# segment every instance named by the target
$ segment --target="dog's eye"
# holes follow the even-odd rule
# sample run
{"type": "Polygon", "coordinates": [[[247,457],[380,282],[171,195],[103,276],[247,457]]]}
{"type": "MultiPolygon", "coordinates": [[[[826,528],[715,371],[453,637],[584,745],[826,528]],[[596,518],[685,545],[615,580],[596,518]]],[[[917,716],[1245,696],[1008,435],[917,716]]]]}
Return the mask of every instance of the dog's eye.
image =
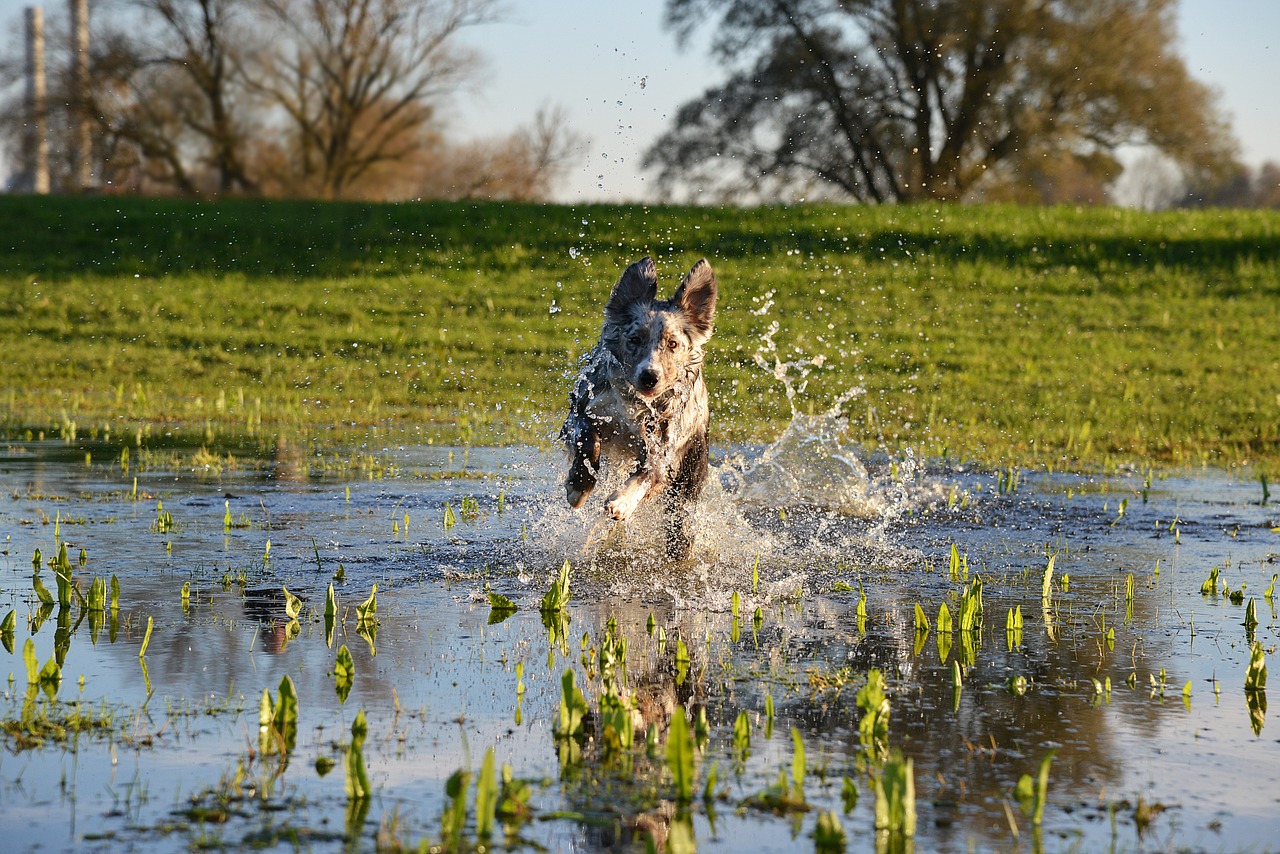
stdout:
{"type": "Polygon", "coordinates": [[[639,346],[643,344],[645,340],[645,336],[638,333],[628,337],[628,342],[634,346],[639,346]]]}
{"type": "Polygon", "coordinates": [[[666,341],[667,348],[673,351],[678,349],[679,343],[677,339],[671,338],[666,341]]]}

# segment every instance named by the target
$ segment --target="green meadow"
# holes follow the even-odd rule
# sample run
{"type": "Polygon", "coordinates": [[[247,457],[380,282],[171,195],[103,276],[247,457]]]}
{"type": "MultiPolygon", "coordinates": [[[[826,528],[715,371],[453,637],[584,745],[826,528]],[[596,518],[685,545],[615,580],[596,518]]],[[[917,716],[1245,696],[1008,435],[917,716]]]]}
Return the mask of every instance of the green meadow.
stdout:
{"type": "Polygon", "coordinates": [[[656,256],[667,293],[698,257],[709,257],[721,282],[720,312],[707,363],[715,442],[769,441],[798,412],[824,412],[840,400],[850,436],[865,446],[996,466],[1092,468],[1123,464],[1249,466],[1280,473],[1280,212],[1214,211],[1153,214],[1112,209],[988,207],[772,207],[752,209],[596,205],[384,204],[0,197],[0,341],[6,364],[0,383],[0,424],[8,436],[135,438],[163,436],[210,448],[268,447],[281,441],[337,449],[365,442],[542,443],[552,442],[575,366],[597,337],[606,297],[622,266],[648,253],[656,256]]]}

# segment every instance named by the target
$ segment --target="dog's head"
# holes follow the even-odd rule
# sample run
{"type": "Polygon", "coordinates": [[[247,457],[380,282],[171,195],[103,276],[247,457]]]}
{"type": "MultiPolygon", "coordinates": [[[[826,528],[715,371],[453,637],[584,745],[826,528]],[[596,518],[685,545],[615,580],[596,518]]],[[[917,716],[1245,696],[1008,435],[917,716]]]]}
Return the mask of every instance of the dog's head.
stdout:
{"type": "Polygon", "coordinates": [[[642,398],[657,398],[696,370],[703,361],[703,346],[712,335],[717,295],[717,281],[709,263],[704,259],[695,263],[670,300],[657,300],[657,269],[651,257],[630,265],[613,288],[606,310],[605,340],[608,347],[623,365],[627,379],[642,398]]]}

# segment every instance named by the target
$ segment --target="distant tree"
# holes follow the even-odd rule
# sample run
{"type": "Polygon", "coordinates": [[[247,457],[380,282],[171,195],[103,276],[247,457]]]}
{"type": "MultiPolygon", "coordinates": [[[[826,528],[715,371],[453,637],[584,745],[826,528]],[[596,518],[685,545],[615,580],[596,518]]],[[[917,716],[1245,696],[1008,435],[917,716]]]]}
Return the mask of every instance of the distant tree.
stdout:
{"type": "Polygon", "coordinates": [[[1227,207],[1280,208],[1280,164],[1268,160],[1255,170],[1245,166],[1205,180],[1189,183],[1182,197],[1175,201],[1179,207],[1227,207]]]}
{"type": "Polygon", "coordinates": [[[262,0],[276,42],[261,52],[262,62],[253,78],[256,90],[282,113],[293,183],[309,194],[335,198],[359,193],[357,183],[381,165],[407,160],[416,152],[437,102],[460,85],[477,64],[475,55],[458,44],[457,35],[464,28],[495,20],[497,0],[262,0]]]}
{"type": "Polygon", "coordinates": [[[558,107],[544,107],[537,112],[531,125],[519,128],[508,136],[457,143],[440,142],[429,154],[415,192],[418,197],[446,199],[477,198],[528,201],[549,199],[555,185],[563,176],[574,155],[587,145],[586,138],[570,129],[565,111],[558,107]]]}
{"type": "Polygon", "coordinates": [[[682,42],[712,21],[710,50],[729,70],[728,80],[681,107],[671,127],[646,154],[645,164],[658,169],[659,185],[770,193],[801,186],[870,203],[996,195],[1020,197],[1041,187],[1078,194],[1119,174],[1114,152],[1125,144],[1146,144],[1159,150],[1192,176],[1203,176],[1235,161],[1234,142],[1208,88],[1193,80],[1175,49],[1174,0],[667,0],[667,22],[682,42]]]}
{"type": "Polygon", "coordinates": [[[105,5],[93,4],[87,91],[78,96],[70,73],[66,27],[53,20],[48,42],[51,48],[48,125],[51,145],[59,154],[54,172],[57,189],[74,187],[62,161],[72,149],[66,128],[83,117],[90,124],[93,170],[103,189],[192,194],[254,189],[242,156],[247,127],[252,121],[251,104],[240,78],[243,56],[245,10],[253,0],[122,0],[105,5]]]}
{"type": "Polygon", "coordinates": [[[153,23],[155,32],[140,52],[150,65],[182,78],[182,85],[190,96],[175,98],[172,104],[177,119],[202,142],[200,158],[215,172],[219,192],[254,190],[254,183],[247,173],[243,155],[250,109],[242,75],[246,60],[243,49],[250,8],[249,0],[127,0],[142,19],[153,23]]]}
{"type": "Polygon", "coordinates": [[[1257,207],[1280,209],[1280,164],[1273,161],[1267,161],[1260,166],[1254,178],[1257,207]]]}

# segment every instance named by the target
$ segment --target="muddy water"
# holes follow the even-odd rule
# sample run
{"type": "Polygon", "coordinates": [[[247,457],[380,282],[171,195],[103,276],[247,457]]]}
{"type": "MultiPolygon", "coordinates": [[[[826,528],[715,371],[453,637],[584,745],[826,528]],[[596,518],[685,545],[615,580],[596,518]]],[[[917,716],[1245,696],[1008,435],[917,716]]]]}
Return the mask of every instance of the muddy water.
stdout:
{"type": "Polygon", "coordinates": [[[176,850],[202,845],[371,849],[377,836],[407,844],[440,839],[446,780],[459,767],[476,771],[487,748],[529,783],[532,818],[515,829],[517,839],[558,850],[642,849],[645,829],[664,837],[673,808],[662,746],[673,708],[704,709],[710,733],[696,760],[697,792],[716,768],[716,798],[692,805],[692,831],[701,850],[809,850],[818,812],[835,810],[855,851],[873,846],[875,758],[860,741],[855,696],[871,667],[886,674],[891,711],[888,744],[914,760],[918,850],[1267,849],[1280,833],[1280,747],[1271,722],[1245,694],[1247,601],[1255,599],[1258,642],[1274,657],[1277,613],[1262,593],[1280,567],[1280,507],[1262,504],[1259,483],[1218,472],[1089,476],[1022,473],[1011,490],[990,472],[872,456],[840,444],[823,423],[798,423],[772,447],[720,449],[716,479],[697,512],[698,542],[691,562],[672,567],[653,546],[658,519],[640,517],[623,530],[598,516],[607,485],[577,514],[561,505],[556,458],[530,449],[374,448],[390,474],[380,478],[327,474],[303,453],[253,466],[193,469],[188,455],[125,470],[119,448],[89,443],[13,443],[0,452],[0,616],[15,610],[14,652],[0,652],[11,676],[0,705],[9,732],[0,761],[0,826],[5,850],[176,850]],[[628,643],[626,681],[657,741],[617,760],[589,741],[566,763],[554,737],[564,670],[571,667],[593,710],[601,690],[594,659],[611,617],[628,643]],[[32,552],[53,557],[64,540],[81,590],[96,577],[118,577],[121,609],[113,627],[40,606],[32,585],[32,552]],[[916,635],[915,604],[935,623],[941,602],[957,615],[964,581],[948,571],[952,544],[984,586],[981,635],[916,635]],[[287,759],[261,753],[258,703],[288,675],[298,692],[299,734],[287,759]],[[752,806],[752,798],[792,770],[794,727],[805,745],[807,810],[779,814],[752,806]],[[21,737],[23,716],[64,720],[78,710],[110,719],[107,728],[33,745],[21,737]],[[568,631],[550,638],[537,606],[566,557],[573,567],[568,631]],[[374,792],[366,802],[347,799],[344,764],[357,711],[369,720],[363,755],[374,792]],[[1042,830],[1022,810],[1014,788],[1054,749],[1042,830]],[[31,637],[38,664],[63,656],[55,700],[28,690],[23,646],[31,637]],[[354,687],[344,703],[334,690],[335,651],[345,643],[354,661],[354,687]],[[355,608],[377,583],[377,633],[358,632],[355,608]],[[330,642],[320,612],[338,567],[339,619],[330,642]],[[491,618],[487,590],[505,594],[521,608],[502,621],[491,618]],[[1212,566],[1243,601],[1199,592],[1212,566]],[[301,620],[289,627],[280,585],[304,598],[301,620]],[[1005,634],[1006,614],[1019,606],[1025,622],[1020,640],[1005,634]],[[750,747],[734,747],[734,723],[746,711],[750,747]],[[1051,599],[1041,599],[1048,555],[1056,554],[1051,599]],[[860,794],[847,813],[840,792],[847,776],[860,794]],[[689,651],[688,673],[677,679],[677,640],[689,651]],[[855,619],[859,588],[867,594],[865,626],[855,619]],[[138,657],[149,618],[154,625],[144,658],[138,657]],[[156,526],[158,501],[174,526],[156,526]]]}

